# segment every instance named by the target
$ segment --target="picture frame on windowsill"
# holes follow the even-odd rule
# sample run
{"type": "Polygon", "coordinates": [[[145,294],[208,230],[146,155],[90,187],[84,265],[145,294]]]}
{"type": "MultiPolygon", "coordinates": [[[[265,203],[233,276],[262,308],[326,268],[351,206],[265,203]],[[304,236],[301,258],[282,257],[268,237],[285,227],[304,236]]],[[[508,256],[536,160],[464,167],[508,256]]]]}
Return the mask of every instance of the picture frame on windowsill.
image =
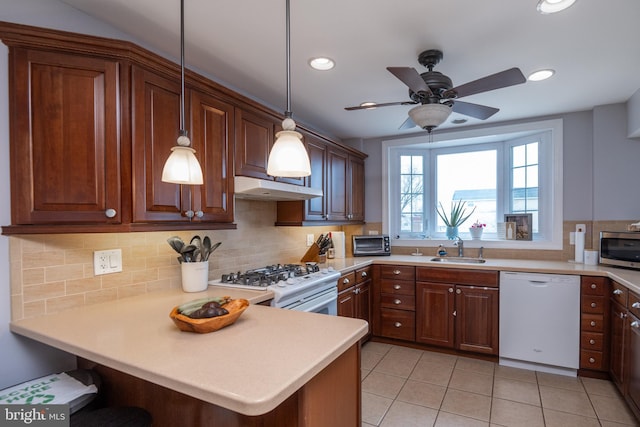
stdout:
{"type": "Polygon", "coordinates": [[[504,220],[506,224],[510,222],[515,223],[516,227],[515,234],[515,240],[532,240],[533,231],[532,230],[532,214],[528,213],[529,214],[504,214],[504,220]]]}

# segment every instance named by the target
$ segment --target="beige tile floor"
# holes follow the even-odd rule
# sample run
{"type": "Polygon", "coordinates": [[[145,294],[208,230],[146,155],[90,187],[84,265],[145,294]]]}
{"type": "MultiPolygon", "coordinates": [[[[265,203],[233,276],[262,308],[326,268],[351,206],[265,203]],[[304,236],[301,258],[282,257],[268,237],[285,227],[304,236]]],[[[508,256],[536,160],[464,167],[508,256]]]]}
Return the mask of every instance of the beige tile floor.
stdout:
{"type": "Polygon", "coordinates": [[[362,347],[362,426],[400,427],[425,426],[449,427],[512,426],[583,427],[600,426],[607,427],[640,426],[611,382],[588,378],[575,378],[501,366],[495,363],[374,342],[369,342],[362,347]]]}

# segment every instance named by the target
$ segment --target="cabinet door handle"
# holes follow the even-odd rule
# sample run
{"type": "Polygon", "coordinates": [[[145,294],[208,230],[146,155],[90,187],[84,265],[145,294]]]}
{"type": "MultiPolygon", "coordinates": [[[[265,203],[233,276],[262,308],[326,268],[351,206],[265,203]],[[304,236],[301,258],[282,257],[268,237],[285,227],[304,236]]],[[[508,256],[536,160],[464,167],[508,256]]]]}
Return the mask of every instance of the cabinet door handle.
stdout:
{"type": "Polygon", "coordinates": [[[398,271],[397,269],[393,271],[394,276],[395,275],[399,275],[401,273],[399,269],[398,271]]]}
{"type": "Polygon", "coordinates": [[[613,292],[614,295],[620,295],[624,292],[623,291],[619,289],[615,289],[613,292]]]}
{"type": "Polygon", "coordinates": [[[358,294],[360,293],[360,289],[358,288],[354,289],[353,292],[354,294],[358,294]]]}
{"type": "Polygon", "coordinates": [[[594,302],[592,302],[591,305],[592,308],[596,308],[597,306],[598,305],[594,302]]]}
{"type": "Polygon", "coordinates": [[[394,327],[399,328],[403,325],[402,324],[401,322],[395,322],[394,325],[394,327]]]}
{"type": "Polygon", "coordinates": [[[594,283],[593,283],[590,285],[591,289],[596,289],[597,287],[598,286],[594,283]]]}
{"type": "Polygon", "coordinates": [[[640,308],[640,302],[634,302],[631,306],[632,308],[636,308],[636,309],[640,308]]]}
{"type": "Polygon", "coordinates": [[[630,326],[634,328],[638,328],[640,327],[640,323],[638,321],[635,321],[631,322],[630,326]]]}
{"type": "Polygon", "coordinates": [[[594,363],[597,361],[592,357],[590,359],[589,357],[589,362],[593,364],[594,363]]]}
{"type": "Polygon", "coordinates": [[[343,284],[347,284],[351,282],[350,281],[348,278],[344,278],[343,280],[343,284]]]}
{"type": "Polygon", "coordinates": [[[189,210],[185,212],[185,216],[189,218],[190,219],[192,219],[193,218],[195,214],[194,211],[190,210],[189,210]]]}
{"type": "Polygon", "coordinates": [[[396,284],[393,286],[394,290],[397,290],[401,289],[401,285],[397,284],[396,284]]]}
{"type": "Polygon", "coordinates": [[[448,291],[449,293],[453,293],[454,291],[454,289],[453,288],[449,288],[448,291]]]}
{"type": "Polygon", "coordinates": [[[623,319],[627,317],[627,314],[625,313],[620,313],[620,319],[623,319]]]}
{"type": "Polygon", "coordinates": [[[589,344],[594,345],[595,344],[595,340],[591,339],[590,338],[589,344]]]}
{"type": "Polygon", "coordinates": [[[117,213],[118,212],[114,209],[108,208],[110,209],[106,209],[105,214],[106,217],[108,218],[112,218],[116,216],[117,213]]]}
{"type": "Polygon", "coordinates": [[[461,290],[460,289],[456,289],[456,294],[461,294],[461,290]]]}
{"type": "Polygon", "coordinates": [[[394,302],[394,304],[398,305],[402,304],[402,301],[399,299],[395,299],[394,302]]]}
{"type": "Polygon", "coordinates": [[[590,324],[590,326],[594,327],[596,326],[596,322],[595,321],[591,321],[590,324]]]}
{"type": "Polygon", "coordinates": [[[199,210],[195,212],[195,216],[199,218],[202,218],[204,215],[203,211],[199,210]]]}
{"type": "Polygon", "coordinates": [[[362,272],[361,273],[361,277],[364,278],[368,276],[367,274],[368,273],[364,271],[362,272]]]}

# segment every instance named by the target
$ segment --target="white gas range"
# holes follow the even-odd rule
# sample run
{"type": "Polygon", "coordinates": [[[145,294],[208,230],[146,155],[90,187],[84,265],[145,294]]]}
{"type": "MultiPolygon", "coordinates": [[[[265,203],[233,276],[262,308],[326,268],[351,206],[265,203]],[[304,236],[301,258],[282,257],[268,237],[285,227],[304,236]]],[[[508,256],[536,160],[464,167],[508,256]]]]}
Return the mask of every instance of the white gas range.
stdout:
{"type": "Polygon", "coordinates": [[[220,279],[209,281],[210,286],[232,287],[262,291],[270,290],[275,295],[271,302],[271,306],[280,308],[333,315],[337,315],[337,283],[340,273],[332,268],[321,268],[315,263],[308,263],[303,265],[293,264],[278,264],[236,273],[224,274],[220,279]]]}

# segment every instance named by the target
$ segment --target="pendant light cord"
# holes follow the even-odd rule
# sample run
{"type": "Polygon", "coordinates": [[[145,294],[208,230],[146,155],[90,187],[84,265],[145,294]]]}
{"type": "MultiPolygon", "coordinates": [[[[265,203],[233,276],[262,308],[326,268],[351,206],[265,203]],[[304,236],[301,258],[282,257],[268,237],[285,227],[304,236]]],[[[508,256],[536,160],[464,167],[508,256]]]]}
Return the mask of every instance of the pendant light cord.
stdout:
{"type": "Polygon", "coordinates": [[[291,51],[290,42],[290,0],[286,0],[286,68],[287,90],[287,107],[285,113],[285,117],[289,118],[292,116],[291,107],[291,70],[290,49],[291,51]]]}
{"type": "Polygon", "coordinates": [[[185,129],[185,104],[184,100],[185,86],[185,59],[184,24],[184,0],[181,0],[180,23],[181,21],[180,27],[181,49],[180,55],[181,65],[181,75],[180,114],[180,133],[186,135],[187,133],[185,129]]]}

